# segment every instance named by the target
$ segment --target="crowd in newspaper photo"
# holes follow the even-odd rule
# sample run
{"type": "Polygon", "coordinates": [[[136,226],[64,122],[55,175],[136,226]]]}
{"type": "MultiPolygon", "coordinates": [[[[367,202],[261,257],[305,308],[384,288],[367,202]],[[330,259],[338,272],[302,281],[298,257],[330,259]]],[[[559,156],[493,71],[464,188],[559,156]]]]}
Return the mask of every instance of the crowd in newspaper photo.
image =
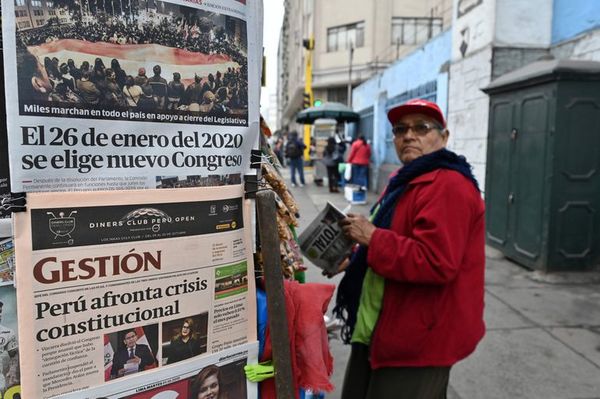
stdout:
{"type": "Polygon", "coordinates": [[[67,117],[96,116],[85,111],[92,109],[130,111],[110,114],[117,119],[140,119],[177,122],[191,121],[177,116],[183,115],[210,116],[214,117],[195,120],[210,124],[246,125],[248,106],[248,75],[246,22],[238,18],[160,1],[86,1],[65,0],[53,2],[53,12],[62,16],[47,20],[42,26],[34,27],[17,24],[17,60],[19,67],[19,93],[21,114],[34,115],[59,115],[67,117]],[[170,118],[147,117],[157,113],[176,115],[170,118]],[[65,108],[81,110],[65,112],[65,108]]]}

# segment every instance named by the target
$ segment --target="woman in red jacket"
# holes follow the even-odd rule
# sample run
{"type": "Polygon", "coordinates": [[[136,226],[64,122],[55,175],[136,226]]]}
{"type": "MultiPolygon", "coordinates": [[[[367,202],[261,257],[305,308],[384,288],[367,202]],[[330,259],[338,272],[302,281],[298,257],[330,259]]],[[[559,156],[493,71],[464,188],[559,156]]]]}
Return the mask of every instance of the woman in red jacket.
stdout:
{"type": "Polygon", "coordinates": [[[364,136],[362,134],[358,139],[354,141],[351,147],[347,162],[351,164],[352,171],[351,178],[352,183],[358,185],[366,190],[368,186],[368,172],[371,154],[371,149],[364,136]]]}
{"type": "Polygon", "coordinates": [[[477,183],[465,158],[445,149],[449,133],[442,113],[436,104],[422,100],[412,100],[389,111],[388,117],[393,126],[394,143],[398,155],[404,166],[393,176],[379,202],[374,206],[370,219],[352,214],[340,222],[345,233],[361,246],[354,254],[338,289],[335,313],[345,318],[344,339],[353,346],[345,377],[342,399],[445,399],[451,366],[474,351],[485,330],[483,318],[484,298],[484,207],[477,183]]]}

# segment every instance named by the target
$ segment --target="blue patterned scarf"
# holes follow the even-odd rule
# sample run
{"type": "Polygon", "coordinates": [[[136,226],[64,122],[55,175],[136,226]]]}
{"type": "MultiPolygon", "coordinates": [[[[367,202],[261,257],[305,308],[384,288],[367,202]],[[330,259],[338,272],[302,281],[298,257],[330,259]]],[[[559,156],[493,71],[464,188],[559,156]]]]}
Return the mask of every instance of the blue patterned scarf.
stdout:
{"type": "MultiPolygon", "coordinates": [[[[478,184],[471,171],[472,167],[463,156],[458,155],[446,149],[442,149],[435,152],[419,157],[403,166],[390,180],[386,189],[380,200],[371,208],[371,214],[377,209],[372,223],[378,228],[390,228],[396,205],[411,180],[437,169],[445,169],[457,171],[471,181],[475,187],[479,190],[478,184]]],[[[344,322],[342,330],[342,340],[349,345],[355,327],[363,281],[367,270],[367,261],[368,247],[362,245],[352,255],[351,262],[346,271],[344,276],[339,285],[336,298],[336,304],[333,310],[333,314],[344,322]]]]}

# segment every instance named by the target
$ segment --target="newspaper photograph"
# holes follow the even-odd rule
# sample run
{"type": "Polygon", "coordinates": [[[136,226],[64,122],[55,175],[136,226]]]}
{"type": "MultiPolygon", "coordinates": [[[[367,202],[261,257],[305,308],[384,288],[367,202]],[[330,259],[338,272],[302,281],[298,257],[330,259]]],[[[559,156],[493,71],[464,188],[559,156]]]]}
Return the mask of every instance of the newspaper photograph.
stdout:
{"type": "Polygon", "coordinates": [[[127,399],[205,399],[216,398],[243,399],[257,399],[257,385],[248,381],[245,376],[244,365],[257,363],[258,351],[258,342],[238,346],[216,354],[193,360],[187,361],[175,367],[158,370],[148,376],[138,375],[102,386],[85,389],[56,397],[62,399],[95,399],[99,398],[114,399],[120,398],[127,399]]]}
{"type": "Polygon", "coordinates": [[[242,185],[204,188],[61,193],[28,193],[27,211],[15,214],[15,252],[20,271],[16,279],[19,304],[19,325],[27,334],[21,334],[23,377],[23,397],[47,398],[92,387],[110,386],[117,381],[144,375],[147,384],[162,375],[159,371],[173,368],[256,340],[256,313],[254,275],[248,201],[243,199],[242,185]]]}
{"type": "Polygon", "coordinates": [[[18,338],[16,288],[11,284],[0,286],[0,386],[0,398],[19,398],[21,390],[20,385],[19,353],[18,338]]]}
{"type": "Polygon", "coordinates": [[[15,263],[14,251],[13,238],[7,238],[5,239],[0,239],[0,286],[9,284],[12,285],[14,284],[15,263]]]}
{"type": "Polygon", "coordinates": [[[257,147],[259,127],[259,98],[262,49],[260,27],[262,18],[260,1],[220,0],[158,0],[102,1],[68,0],[45,2],[43,13],[36,9],[35,0],[2,2],[5,74],[7,103],[7,121],[13,191],[76,191],[157,188],[165,178],[176,177],[180,180],[201,184],[215,183],[214,175],[233,175],[217,182],[221,184],[238,184],[236,177],[249,169],[250,150],[257,147]]]}
{"type": "Polygon", "coordinates": [[[313,264],[327,272],[332,274],[336,274],[340,263],[351,251],[353,244],[343,233],[342,229],[338,226],[338,221],[346,217],[344,213],[333,205],[332,203],[328,202],[325,207],[303,232],[299,237],[299,244],[302,252],[313,264]]]}

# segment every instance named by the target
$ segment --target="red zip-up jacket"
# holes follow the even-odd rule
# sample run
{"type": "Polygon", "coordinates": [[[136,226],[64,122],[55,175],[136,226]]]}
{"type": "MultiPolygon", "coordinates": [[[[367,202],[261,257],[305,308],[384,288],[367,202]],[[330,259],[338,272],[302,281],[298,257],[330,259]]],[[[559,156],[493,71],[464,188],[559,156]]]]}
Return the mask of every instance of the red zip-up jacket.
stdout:
{"type": "Polygon", "coordinates": [[[456,171],[439,169],[412,180],[397,204],[390,229],[377,228],[370,241],[367,262],[375,272],[385,278],[385,284],[382,307],[372,338],[370,349],[372,368],[393,367],[450,366],[472,353],[486,331],[483,318],[484,302],[484,269],[485,265],[484,240],[484,205],[479,193],[468,179],[456,171]]]}
{"type": "Polygon", "coordinates": [[[371,153],[371,149],[369,144],[363,142],[362,140],[358,139],[352,144],[348,158],[348,163],[352,164],[366,166],[364,165],[369,165],[370,161],[371,153]]]}

